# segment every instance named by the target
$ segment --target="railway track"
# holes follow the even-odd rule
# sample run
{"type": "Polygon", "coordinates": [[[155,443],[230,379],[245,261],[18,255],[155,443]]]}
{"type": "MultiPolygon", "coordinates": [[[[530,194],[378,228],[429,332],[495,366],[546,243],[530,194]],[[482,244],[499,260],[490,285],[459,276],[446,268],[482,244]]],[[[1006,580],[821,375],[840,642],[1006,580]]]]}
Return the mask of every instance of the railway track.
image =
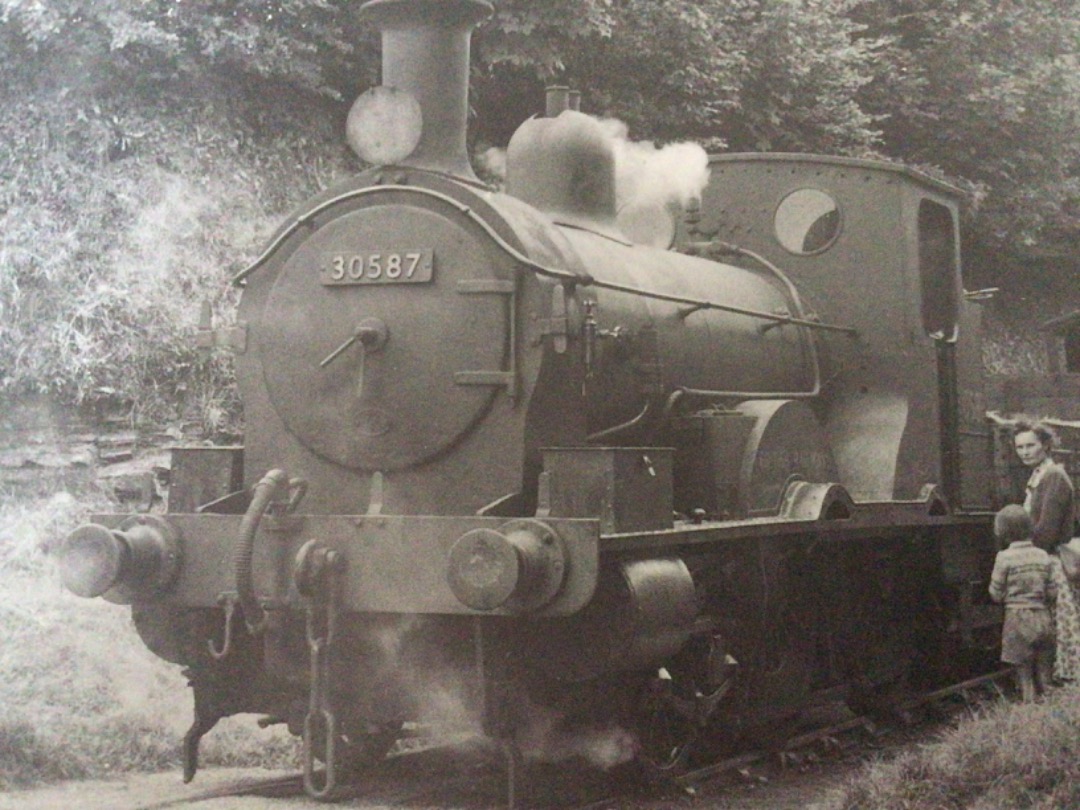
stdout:
{"type": "MultiPolygon", "coordinates": [[[[624,805],[626,785],[564,765],[558,767],[560,785],[545,784],[545,768],[507,769],[503,760],[495,756],[492,748],[466,750],[436,745],[403,751],[373,768],[355,785],[344,788],[339,800],[342,807],[366,807],[379,805],[431,807],[442,804],[459,808],[487,808],[500,805],[516,810],[524,808],[570,808],[574,810],[610,810],[624,805]],[[590,784],[580,785],[578,777],[590,784]]],[[[862,714],[793,735],[766,749],[745,752],[649,785],[641,784],[635,802],[659,801],[664,793],[697,793],[709,785],[732,775],[748,776],[750,768],[766,766],[784,768],[800,767],[809,759],[827,758],[829,753],[858,744],[841,740],[860,733],[876,739],[889,730],[889,724],[862,714]]],[[[190,807],[230,797],[256,797],[282,799],[282,810],[289,808],[291,799],[304,799],[301,773],[266,779],[250,779],[171,799],[141,805],[131,810],[168,810],[190,807]]],[[[960,712],[991,696],[1004,696],[1001,683],[1009,671],[1001,670],[921,694],[890,707],[895,725],[912,726],[918,723],[914,715],[918,710],[953,699],[961,698],[960,712]]]]}
{"type": "MultiPolygon", "coordinates": [[[[789,738],[777,749],[769,751],[754,751],[688,772],[677,777],[674,781],[681,786],[694,786],[721,774],[734,771],[775,757],[783,766],[793,760],[796,753],[816,745],[823,745],[827,748],[835,747],[837,736],[858,730],[863,730],[877,735],[881,730],[877,721],[864,714],[847,720],[789,738]]],[[[962,696],[967,704],[971,704],[971,695],[979,690],[991,690],[999,697],[1005,697],[999,682],[1011,673],[1004,669],[913,697],[890,708],[890,712],[907,725],[914,722],[910,715],[913,710],[953,696],[962,696]]]]}

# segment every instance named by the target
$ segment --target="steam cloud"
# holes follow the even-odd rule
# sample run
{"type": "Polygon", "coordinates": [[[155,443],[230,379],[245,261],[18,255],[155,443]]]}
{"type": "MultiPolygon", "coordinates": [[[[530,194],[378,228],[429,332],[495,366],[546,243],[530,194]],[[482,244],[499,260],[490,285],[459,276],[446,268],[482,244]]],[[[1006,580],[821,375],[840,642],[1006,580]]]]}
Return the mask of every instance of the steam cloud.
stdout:
{"type": "Polygon", "coordinates": [[[600,769],[607,770],[631,760],[638,752],[638,741],[634,734],[614,724],[567,727],[563,726],[563,717],[560,712],[530,703],[527,707],[527,721],[517,737],[517,743],[524,757],[537,761],[556,763],[575,758],[579,758],[600,769]]]}
{"type": "Polygon", "coordinates": [[[628,126],[618,119],[600,119],[599,124],[612,141],[615,157],[617,211],[629,208],[666,208],[670,206],[685,208],[698,201],[709,177],[708,155],[700,145],[690,142],[674,143],[659,147],[652,141],[631,141],[628,136],[628,126]]]}
{"type": "MultiPolygon", "coordinates": [[[[652,141],[630,141],[628,126],[618,119],[596,119],[613,150],[615,167],[616,207],[620,226],[633,241],[667,248],[673,233],[673,223],[682,211],[698,204],[709,178],[708,155],[700,145],[688,141],[658,146],[652,141]]],[[[500,184],[505,180],[507,169],[506,150],[493,146],[480,154],[478,160],[480,171],[500,184]]]]}
{"type": "MultiPolygon", "coordinates": [[[[442,659],[438,647],[425,645],[419,658],[407,651],[410,635],[425,624],[424,618],[413,616],[402,621],[368,627],[368,635],[385,658],[386,667],[395,672],[396,683],[407,692],[415,710],[415,718],[422,725],[436,730],[440,736],[448,734],[458,738],[458,745],[470,746],[483,736],[475,673],[470,669],[462,669],[442,659]]],[[[577,758],[604,770],[629,761],[637,754],[639,746],[634,734],[612,723],[594,723],[587,725],[569,723],[561,711],[540,705],[524,696],[515,708],[519,725],[515,740],[525,758],[539,762],[557,763],[577,758]]]]}
{"type": "Polygon", "coordinates": [[[408,651],[410,635],[424,627],[425,619],[418,616],[403,616],[401,620],[381,625],[375,624],[367,628],[368,639],[374,642],[387,672],[393,672],[397,683],[404,691],[414,706],[417,720],[424,724],[455,733],[481,734],[481,721],[475,699],[476,689],[471,672],[465,672],[441,660],[438,649],[423,645],[418,660],[416,651],[408,651]]]}

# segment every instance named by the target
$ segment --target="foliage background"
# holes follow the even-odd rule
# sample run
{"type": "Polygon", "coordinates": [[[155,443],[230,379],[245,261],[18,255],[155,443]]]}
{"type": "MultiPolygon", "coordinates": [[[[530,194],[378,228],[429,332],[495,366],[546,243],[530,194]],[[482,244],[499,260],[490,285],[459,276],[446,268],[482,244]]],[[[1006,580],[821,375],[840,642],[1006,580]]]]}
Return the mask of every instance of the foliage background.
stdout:
{"type": "MultiPolygon", "coordinates": [[[[233,428],[237,416],[228,357],[200,357],[191,346],[201,298],[227,321],[234,301],[226,282],[291,206],[360,165],[344,149],[343,124],[351,100],[378,79],[378,37],[361,23],[355,0],[0,0],[0,330],[0,399],[37,391],[67,402],[123,408],[135,421],[194,416],[211,432],[233,428]]],[[[1080,139],[1076,136],[1080,101],[1080,1],[1071,0],[495,0],[495,14],[475,35],[471,137],[475,150],[505,143],[519,122],[542,108],[543,85],[559,81],[583,88],[585,111],[622,118],[635,139],[699,140],[711,149],[821,152],[898,160],[949,179],[968,191],[966,259],[970,285],[1075,273],[1075,264],[1056,261],[1075,252],[1080,234],[1080,139]]]]}

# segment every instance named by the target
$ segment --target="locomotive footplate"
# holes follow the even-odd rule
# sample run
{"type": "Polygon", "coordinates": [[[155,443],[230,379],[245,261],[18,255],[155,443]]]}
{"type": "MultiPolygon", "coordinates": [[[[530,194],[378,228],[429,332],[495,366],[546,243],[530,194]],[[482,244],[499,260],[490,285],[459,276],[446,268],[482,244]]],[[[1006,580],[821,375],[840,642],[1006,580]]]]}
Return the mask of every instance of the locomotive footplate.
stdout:
{"type": "MultiPolygon", "coordinates": [[[[264,609],[303,609],[303,600],[292,577],[300,549],[314,539],[323,548],[338,552],[344,560],[340,609],[345,612],[516,615],[524,612],[552,616],[573,614],[589,601],[597,585],[600,527],[598,520],[549,518],[541,521],[480,517],[293,515],[267,515],[260,524],[254,541],[251,568],[255,592],[264,609]],[[537,582],[540,600],[522,592],[531,579],[537,582]],[[477,596],[472,607],[462,601],[461,590],[477,596]]],[[[233,559],[236,539],[241,533],[241,515],[170,514],[161,518],[179,539],[183,562],[171,586],[157,597],[162,601],[182,607],[215,607],[237,590],[233,559]]],[[[108,530],[118,531],[127,515],[97,515],[93,521],[108,530]]],[[[131,601],[115,588],[103,594],[117,603],[131,601]]]]}
{"type": "Polygon", "coordinates": [[[907,537],[923,532],[938,536],[942,542],[942,564],[948,580],[952,568],[959,577],[972,560],[951,559],[958,555],[979,557],[992,563],[996,547],[991,533],[992,515],[986,512],[952,513],[934,487],[928,487],[921,498],[904,501],[854,501],[836,484],[812,484],[797,482],[789,488],[777,515],[735,520],[681,522],[668,529],[602,535],[600,547],[602,556],[612,552],[641,554],[662,549],[699,547],[719,542],[812,535],[821,540],[849,541],[872,538],[907,537]],[[967,541],[972,537],[985,537],[986,543],[972,545],[967,541]]]}

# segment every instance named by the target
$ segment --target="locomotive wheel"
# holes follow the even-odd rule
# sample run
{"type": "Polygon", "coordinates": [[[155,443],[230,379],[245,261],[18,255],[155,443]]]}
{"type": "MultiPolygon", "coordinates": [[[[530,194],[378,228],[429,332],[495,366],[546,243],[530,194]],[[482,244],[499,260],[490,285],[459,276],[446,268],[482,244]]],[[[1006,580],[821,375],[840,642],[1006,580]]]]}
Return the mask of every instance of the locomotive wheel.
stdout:
{"type": "Polygon", "coordinates": [[[664,669],[646,682],[637,725],[639,748],[637,758],[646,775],[653,778],[675,777],[686,770],[701,731],[697,718],[693,686],[675,681],[664,669]]]}

